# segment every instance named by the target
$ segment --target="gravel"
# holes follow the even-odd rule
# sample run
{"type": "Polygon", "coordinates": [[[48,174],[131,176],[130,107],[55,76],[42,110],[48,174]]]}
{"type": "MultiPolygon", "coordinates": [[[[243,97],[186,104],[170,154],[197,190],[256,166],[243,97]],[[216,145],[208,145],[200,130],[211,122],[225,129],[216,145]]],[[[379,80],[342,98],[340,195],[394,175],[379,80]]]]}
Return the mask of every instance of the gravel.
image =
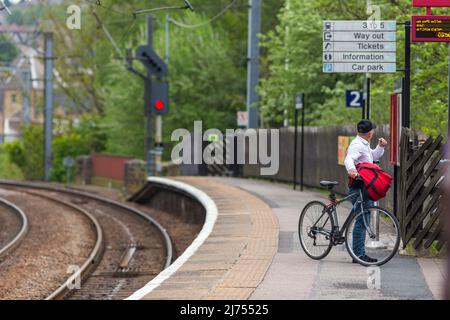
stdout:
{"type": "Polygon", "coordinates": [[[82,190],[87,190],[91,192],[114,200],[123,202],[130,206],[140,210],[144,212],[157,221],[168,231],[172,239],[174,246],[174,260],[185,251],[191,244],[200,232],[203,226],[199,224],[186,224],[181,218],[169,213],[155,209],[147,205],[142,205],[123,201],[123,197],[121,195],[119,190],[94,186],[83,186],[82,190]]]}
{"type": "Polygon", "coordinates": [[[6,191],[0,188],[0,196],[14,203],[24,211],[29,220],[29,231],[19,247],[7,256],[0,264],[0,300],[7,299],[44,299],[65,282],[71,274],[67,272],[70,266],[81,266],[92,250],[96,239],[95,231],[89,219],[77,211],[55,203],[48,200],[17,191],[6,191]]]}
{"type": "Polygon", "coordinates": [[[0,249],[12,241],[19,232],[21,230],[22,222],[19,216],[10,209],[5,206],[0,205],[0,249]]]}

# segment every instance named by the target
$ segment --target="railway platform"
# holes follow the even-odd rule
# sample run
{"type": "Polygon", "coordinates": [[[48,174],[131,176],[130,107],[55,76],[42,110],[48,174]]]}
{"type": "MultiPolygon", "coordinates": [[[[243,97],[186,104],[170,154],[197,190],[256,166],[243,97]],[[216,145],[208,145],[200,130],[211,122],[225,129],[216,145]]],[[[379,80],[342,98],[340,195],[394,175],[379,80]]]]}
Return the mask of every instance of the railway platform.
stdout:
{"type": "Polygon", "coordinates": [[[441,299],[441,285],[444,280],[444,260],[426,259],[403,255],[396,256],[392,261],[376,270],[369,269],[353,263],[344,247],[335,247],[326,259],[319,261],[312,260],[303,253],[298,238],[297,224],[301,209],[308,202],[314,199],[326,199],[326,195],[315,192],[302,192],[294,191],[287,185],[262,181],[226,178],[178,178],[174,180],[164,179],[192,187],[208,199],[216,216],[213,220],[207,218],[203,231],[207,230],[207,234],[200,234],[185,254],[151,283],[134,294],[130,299],[182,299],[193,300],[226,299],[285,300],[310,299],[441,299]],[[370,276],[379,271],[380,286],[374,287],[369,284],[370,276]]]}
{"type": "MultiPolygon", "coordinates": [[[[43,184],[0,181],[3,203],[0,218],[10,223],[12,234],[1,234],[3,259],[8,247],[17,247],[0,267],[14,273],[13,265],[20,265],[24,259],[33,259],[34,263],[22,269],[21,281],[26,284],[30,275],[37,273],[42,275],[40,283],[49,286],[35,292],[14,291],[13,283],[2,283],[0,291],[13,297],[43,298],[49,290],[55,292],[46,298],[156,300],[281,300],[361,299],[374,300],[412,299],[429,300],[442,298],[441,286],[445,281],[445,261],[399,254],[384,266],[366,268],[354,263],[343,245],[334,247],[325,259],[318,261],[310,259],[302,250],[298,236],[298,220],[302,209],[310,200],[326,200],[327,194],[313,191],[295,192],[289,185],[258,180],[208,177],[189,177],[161,178],[151,177],[143,188],[124,204],[115,196],[103,194],[105,190],[80,189],[43,184]],[[76,251],[82,239],[85,252],[75,257],[84,267],[70,278],[81,275],[84,280],[76,291],[67,290],[65,285],[58,287],[66,277],[65,267],[68,262],[60,263],[59,268],[31,268],[46,263],[48,250],[63,254],[70,249],[76,251]],[[64,221],[73,221],[70,228],[53,238],[56,233],[52,228],[64,228],[64,221]],[[86,262],[87,250],[95,243],[86,262]],[[59,251],[61,242],[67,247],[59,251]],[[49,219],[57,219],[48,224],[49,219]]],[[[338,213],[339,219],[350,212],[350,206],[345,207],[338,213]]]]}

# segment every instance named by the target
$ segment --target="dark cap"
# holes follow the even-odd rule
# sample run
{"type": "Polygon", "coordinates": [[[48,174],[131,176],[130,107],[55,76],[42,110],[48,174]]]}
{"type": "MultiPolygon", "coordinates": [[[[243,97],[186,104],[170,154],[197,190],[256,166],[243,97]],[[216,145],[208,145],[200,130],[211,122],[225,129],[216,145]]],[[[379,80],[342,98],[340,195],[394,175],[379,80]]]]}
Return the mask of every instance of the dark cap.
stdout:
{"type": "Polygon", "coordinates": [[[357,126],[358,133],[360,133],[364,134],[369,132],[374,129],[376,129],[376,125],[371,122],[371,121],[364,119],[359,122],[357,126]]]}

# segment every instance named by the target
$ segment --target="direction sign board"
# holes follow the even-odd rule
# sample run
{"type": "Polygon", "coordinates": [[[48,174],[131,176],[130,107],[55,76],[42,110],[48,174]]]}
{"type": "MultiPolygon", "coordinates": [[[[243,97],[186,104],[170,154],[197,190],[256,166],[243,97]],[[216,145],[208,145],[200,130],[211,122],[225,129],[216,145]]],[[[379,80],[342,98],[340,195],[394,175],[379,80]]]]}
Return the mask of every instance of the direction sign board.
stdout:
{"type": "Polygon", "coordinates": [[[324,21],[323,26],[323,73],[392,73],[396,72],[396,21],[364,21],[324,21]]]}
{"type": "Polygon", "coordinates": [[[413,0],[413,6],[418,7],[450,7],[450,2],[447,0],[413,0]]]}
{"type": "Polygon", "coordinates": [[[326,52],[389,52],[396,53],[396,42],[323,42],[323,51],[326,52]]]}
{"type": "Polygon", "coordinates": [[[325,63],[323,67],[323,72],[326,73],[396,73],[396,63],[325,63]]]}
{"type": "Polygon", "coordinates": [[[357,52],[353,53],[345,52],[339,52],[329,53],[327,52],[323,54],[323,62],[353,62],[355,61],[365,63],[363,62],[368,62],[368,63],[376,61],[389,62],[396,63],[396,53],[365,53],[357,52]]]}
{"type": "Polygon", "coordinates": [[[297,93],[296,100],[296,109],[299,110],[303,109],[304,103],[304,95],[303,93],[299,93],[298,95],[297,93]]]}
{"type": "Polygon", "coordinates": [[[396,41],[396,32],[372,31],[362,31],[364,32],[356,31],[349,31],[345,32],[341,31],[324,31],[323,34],[325,43],[326,42],[375,42],[373,41],[380,42],[391,42],[396,41]]]}
{"type": "Polygon", "coordinates": [[[415,42],[450,42],[450,16],[413,16],[412,19],[412,40],[415,42]]]}
{"type": "Polygon", "coordinates": [[[346,93],[346,106],[349,108],[362,108],[364,105],[364,101],[363,92],[362,92],[358,90],[347,90],[346,93]]]}
{"type": "Polygon", "coordinates": [[[341,21],[324,21],[323,27],[324,31],[374,31],[396,31],[397,27],[396,26],[396,21],[366,21],[368,20],[360,21],[341,21]]]}

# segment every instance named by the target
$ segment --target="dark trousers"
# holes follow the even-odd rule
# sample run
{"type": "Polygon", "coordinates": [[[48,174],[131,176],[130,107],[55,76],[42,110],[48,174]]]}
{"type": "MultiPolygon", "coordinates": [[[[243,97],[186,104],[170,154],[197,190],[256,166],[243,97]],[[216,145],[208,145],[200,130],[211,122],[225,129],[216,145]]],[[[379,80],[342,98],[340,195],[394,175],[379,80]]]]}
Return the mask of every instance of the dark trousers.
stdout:
{"type": "MultiPolygon", "coordinates": [[[[352,244],[353,250],[356,256],[360,257],[365,255],[365,250],[366,228],[364,222],[363,215],[360,215],[356,220],[352,236],[353,236],[353,240],[352,244]]],[[[359,213],[361,209],[360,205],[356,205],[356,203],[359,199],[359,196],[355,196],[352,200],[352,205],[353,205],[351,213],[352,213],[356,210],[359,213]]],[[[364,203],[365,207],[369,207],[374,205],[374,201],[368,198],[368,196],[363,193],[364,203]]],[[[349,189],[349,195],[355,194],[359,194],[361,187],[359,186],[354,186],[349,189]]],[[[366,222],[368,225],[370,222],[370,212],[365,212],[366,222]]]]}

